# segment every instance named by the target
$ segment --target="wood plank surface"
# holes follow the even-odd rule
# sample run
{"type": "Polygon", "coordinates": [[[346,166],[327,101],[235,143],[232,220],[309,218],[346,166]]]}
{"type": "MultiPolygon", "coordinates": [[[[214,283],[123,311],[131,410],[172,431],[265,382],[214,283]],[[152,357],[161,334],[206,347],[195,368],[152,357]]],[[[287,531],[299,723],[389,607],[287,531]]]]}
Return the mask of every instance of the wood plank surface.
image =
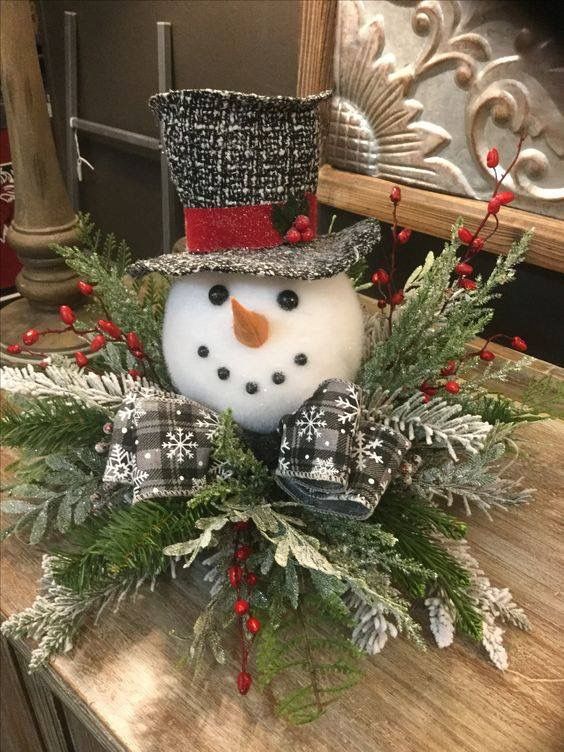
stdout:
{"type": "MultiPolygon", "coordinates": [[[[477,227],[485,214],[486,202],[445,194],[437,193],[402,185],[401,224],[414,230],[438,237],[449,238],[453,223],[461,216],[470,229],[477,227]]],[[[536,228],[527,257],[527,262],[551,270],[564,272],[564,221],[516,209],[507,206],[502,208],[499,231],[487,242],[486,250],[498,254],[506,253],[511,243],[532,227],[536,228]]],[[[392,183],[383,179],[338,170],[326,164],[319,171],[318,199],[322,204],[389,222],[391,214],[389,196],[392,183]]]]}
{"type": "MultiPolygon", "coordinates": [[[[204,600],[204,586],[195,573],[183,571],[176,582],[163,582],[152,595],[146,592],[135,604],[126,604],[120,613],[108,616],[95,631],[90,625],[74,654],[56,658],[48,671],[48,680],[63,688],[104,733],[111,734],[120,748],[133,752],[195,749],[199,752],[392,752],[555,752],[562,749],[564,666],[560,640],[564,623],[561,593],[563,564],[562,509],[564,422],[549,420],[521,426],[518,474],[537,490],[534,503],[510,512],[495,512],[493,522],[476,513],[471,521],[470,538],[475,553],[494,584],[509,586],[528,614],[534,630],[529,634],[508,628],[506,638],[511,667],[504,674],[493,667],[475,646],[460,641],[445,651],[431,646],[423,653],[400,639],[390,642],[381,655],[365,661],[365,678],[322,718],[309,726],[292,728],[274,717],[267,697],[254,690],[244,699],[235,691],[236,660],[225,667],[213,667],[194,685],[188,670],[177,665],[186,644],[170,636],[171,629],[187,636],[204,600]]],[[[2,576],[2,612],[5,617],[34,601],[41,552],[13,539],[3,545],[2,576]]],[[[561,373],[550,366],[536,361],[515,384],[504,385],[516,397],[525,378],[547,372],[561,373]]],[[[499,347],[500,357],[514,354],[499,347]]]]}

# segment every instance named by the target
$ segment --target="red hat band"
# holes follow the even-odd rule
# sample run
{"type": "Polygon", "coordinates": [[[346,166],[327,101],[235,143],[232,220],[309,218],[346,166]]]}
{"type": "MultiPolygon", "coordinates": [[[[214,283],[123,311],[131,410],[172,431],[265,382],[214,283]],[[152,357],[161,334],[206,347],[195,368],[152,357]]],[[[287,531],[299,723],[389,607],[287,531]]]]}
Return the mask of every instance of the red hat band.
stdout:
{"type": "MultiPolygon", "coordinates": [[[[202,208],[204,207],[188,207],[184,209],[186,244],[187,251],[191,253],[206,253],[237,248],[261,249],[279,246],[285,242],[284,233],[292,228],[295,217],[301,214],[309,218],[308,233],[302,240],[310,241],[317,236],[317,197],[312,193],[305,193],[301,212],[287,203],[270,203],[254,205],[202,208]],[[281,222],[276,220],[282,214],[281,222]]],[[[301,234],[293,242],[300,242],[301,234]]]]}

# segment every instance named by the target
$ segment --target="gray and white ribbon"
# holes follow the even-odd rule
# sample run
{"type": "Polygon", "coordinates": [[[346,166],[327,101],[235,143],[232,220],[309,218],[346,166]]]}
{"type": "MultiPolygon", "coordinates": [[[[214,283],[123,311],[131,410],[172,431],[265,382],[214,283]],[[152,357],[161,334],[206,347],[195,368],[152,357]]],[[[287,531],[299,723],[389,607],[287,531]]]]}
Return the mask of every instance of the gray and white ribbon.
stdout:
{"type": "MultiPolygon", "coordinates": [[[[333,379],[322,383],[313,395],[295,412],[282,418],[279,429],[281,438],[275,477],[277,483],[293,499],[327,512],[365,519],[371,515],[410,446],[410,442],[398,431],[375,422],[363,408],[361,388],[351,382],[333,379]]],[[[210,408],[180,396],[153,392],[141,388],[128,394],[116,414],[104,481],[130,484],[133,488],[133,502],[154,497],[179,497],[192,495],[215,478],[228,476],[231,469],[218,465],[213,458],[213,440],[220,416],[210,408]]]]}

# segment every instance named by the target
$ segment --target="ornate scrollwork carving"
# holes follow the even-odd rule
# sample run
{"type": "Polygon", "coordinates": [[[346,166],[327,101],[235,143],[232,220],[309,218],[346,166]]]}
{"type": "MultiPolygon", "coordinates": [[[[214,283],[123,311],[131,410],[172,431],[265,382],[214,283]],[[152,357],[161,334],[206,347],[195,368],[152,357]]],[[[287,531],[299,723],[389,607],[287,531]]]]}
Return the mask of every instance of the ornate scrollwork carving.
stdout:
{"type": "Polygon", "coordinates": [[[517,195],[516,205],[537,212],[564,217],[564,151],[563,86],[554,85],[553,79],[562,74],[553,47],[528,28],[509,24],[515,5],[504,1],[416,0],[340,0],[334,61],[335,85],[327,147],[328,161],[336,167],[421,187],[481,198],[489,196],[493,177],[485,164],[485,156],[494,136],[509,159],[520,131],[528,132],[525,148],[515,166],[512,188],[517,195]],[[386,24],[401,24],[402,35],[393,34],[394,44],[386,36],[386,24]],[[438,99],[430,95],[434,83],[444,95],[438,99]],[[458,108],[450,104],[451,100],[463,103],[458,108]],[[432,121],[421,119],[424,111],[432,121]]]}

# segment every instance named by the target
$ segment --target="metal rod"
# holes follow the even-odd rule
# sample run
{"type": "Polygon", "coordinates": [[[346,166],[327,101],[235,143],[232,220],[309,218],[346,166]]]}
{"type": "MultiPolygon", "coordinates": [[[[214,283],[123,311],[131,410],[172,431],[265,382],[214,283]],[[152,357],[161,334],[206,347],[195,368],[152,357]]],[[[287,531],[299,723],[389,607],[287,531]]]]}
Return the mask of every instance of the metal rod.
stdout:
{"type": "Polygon", "coordinates": [[[65,79],[66,148],[66,164],[67,188],[71,204],[75,212],[79,210],[79,197],[77,167],[77,156],[74,130],[71,121],[77,114],[77,25],[75,12],[65,11],[64,18],[65,79]]]}
{"type": "MultiPolygon", "coordinates": [[[[160,161],[161,175],[161,204],[162,226],[162,253],[168,253],[172,250],[173,234],[175,232],[174,211],[175,193],[169,177],[168,162],[164,149],[161,149],[160,161]]],[[[158,73],[158,88],[160,92],[167,91],[172,88],[172,60],[171,37],[171,24],[167,22],[157,22],[158,73]]],[[[163,127],[161,126],[160,137],[163,144],[163,127]]]]}
{"type": "Polygon", "coordinates": [[[134,146],[151,150],[156,151],[160,150],[160,144],[159,139],[134,132],[103,124],[76,117],[70,117],[70,128],[75,129],[134,146]]]}

